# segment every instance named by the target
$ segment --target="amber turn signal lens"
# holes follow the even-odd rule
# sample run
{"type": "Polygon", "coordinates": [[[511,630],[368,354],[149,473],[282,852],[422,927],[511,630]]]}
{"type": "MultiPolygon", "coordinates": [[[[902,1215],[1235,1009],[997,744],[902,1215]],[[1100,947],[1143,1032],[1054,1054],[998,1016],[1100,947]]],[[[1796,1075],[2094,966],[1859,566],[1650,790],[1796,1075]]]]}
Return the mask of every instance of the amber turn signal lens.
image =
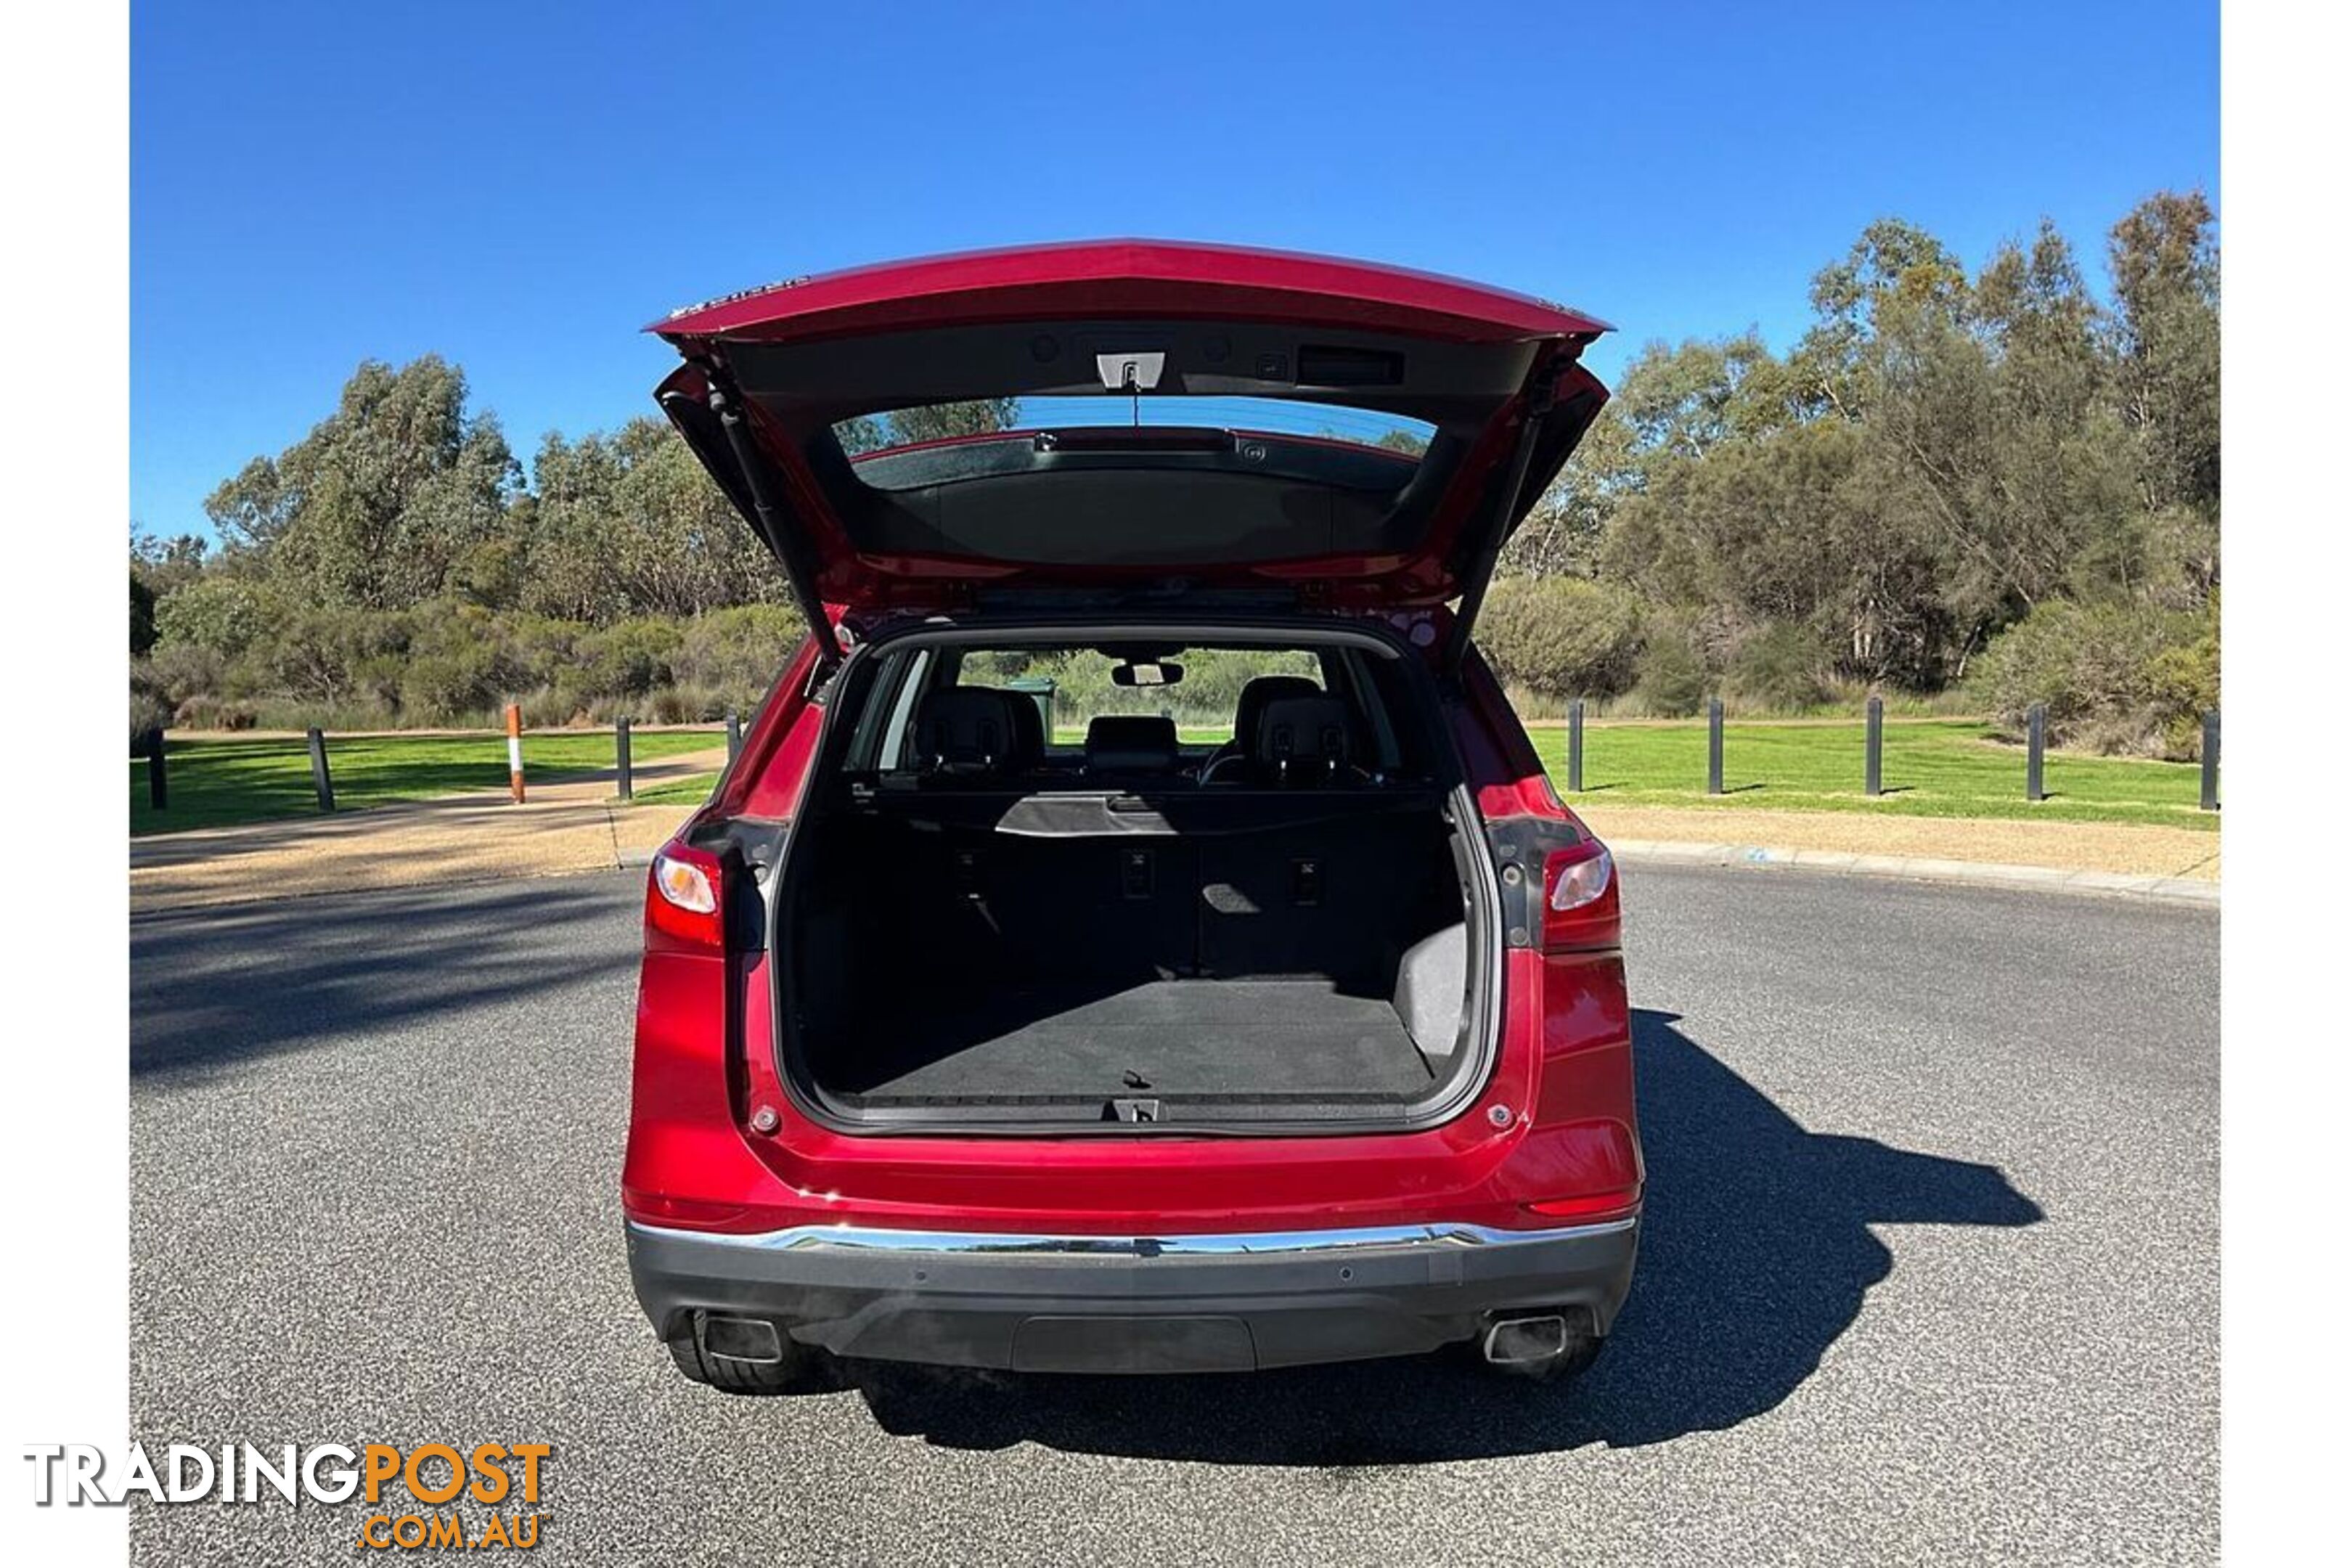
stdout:
{"type": "Polygon", "coordinates": [[[653,885],[664,900],[676,908],[693,913],[711,913],[717,909],[717,898],[710,876],[701,868],[665,853],[656,857],[654,867],[653,885]]]}

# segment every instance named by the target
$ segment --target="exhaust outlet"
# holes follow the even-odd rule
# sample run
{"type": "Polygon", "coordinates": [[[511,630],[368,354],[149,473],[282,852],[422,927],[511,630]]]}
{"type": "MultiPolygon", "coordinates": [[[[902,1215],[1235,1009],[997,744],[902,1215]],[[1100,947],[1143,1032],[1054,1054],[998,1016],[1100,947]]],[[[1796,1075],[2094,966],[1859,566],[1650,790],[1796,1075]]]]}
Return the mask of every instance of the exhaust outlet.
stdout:
{"type": "Polygon", "coordinates": [[[701,1317],[700,1331],[704,1353],[715,1358],[753,1364],[774,1365],[783,1360],[781,1338],[774,1324],[763,1320],[730,1317],[705,1313],[701,1317]]]}
{"type": "Polygon", "coordinates": [[[1486,1331],[1482,1347],[1485,1361],[1495,1365],[1523,1365],[1550,1361],[1563,1354],[1569,1347],[1569,1332],[1564,1317],[1556,1313],[1509,1318],[1496,1321],[1486,1331]]]}

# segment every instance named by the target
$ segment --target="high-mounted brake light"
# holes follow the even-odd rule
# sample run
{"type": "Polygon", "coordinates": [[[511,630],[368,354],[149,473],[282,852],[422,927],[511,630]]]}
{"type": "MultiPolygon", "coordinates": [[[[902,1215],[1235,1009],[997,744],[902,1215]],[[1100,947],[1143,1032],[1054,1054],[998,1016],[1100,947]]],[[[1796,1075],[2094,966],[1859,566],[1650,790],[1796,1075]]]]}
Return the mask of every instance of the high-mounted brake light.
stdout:
{"type": "Polygon", "coordinates": [[[647,944],[655,946],[656,938],[669,938],[658,945],[716,952],[724,950],[724,926],[720,910],[721,870],[717,858],[705,851],[673,842],[657,852],[652,862],[646,909],[647,944]]]}

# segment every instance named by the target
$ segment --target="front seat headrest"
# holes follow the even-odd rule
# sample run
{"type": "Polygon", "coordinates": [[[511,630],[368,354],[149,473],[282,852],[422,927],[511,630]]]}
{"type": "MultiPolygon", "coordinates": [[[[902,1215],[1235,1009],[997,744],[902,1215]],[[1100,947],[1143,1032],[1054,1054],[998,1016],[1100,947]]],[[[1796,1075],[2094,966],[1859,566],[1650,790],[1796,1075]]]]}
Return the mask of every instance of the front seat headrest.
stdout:
{"type": "Polygon", "coordinates": [[[1173,770],[1178,757],[1177,730],[1171,718],[1150,715],[1100,715],[1089,721],[1086,741],[1086,759],[1088,771],[1110,773],[1151,773],[1173,770]]]}
{"type": "Polygon", "coordinates": [[[1359,758],[1360,749],[1352,713],[1343,699],[1320,695],[1314,697],[1281,698],[1268,703],[1261,719],[1253,757],[1264,775],[1278,783],[1315,783],[1338,777],[1359,758]]]}
{"type": "Polygon", "coordinates": [[[918,765],[933,773],[987,774],[1000,773],[1018,763],[1022,734],[1012,695],[988,688],[957,687],[926,693],[919,706],[913,732],[918,765]]]}

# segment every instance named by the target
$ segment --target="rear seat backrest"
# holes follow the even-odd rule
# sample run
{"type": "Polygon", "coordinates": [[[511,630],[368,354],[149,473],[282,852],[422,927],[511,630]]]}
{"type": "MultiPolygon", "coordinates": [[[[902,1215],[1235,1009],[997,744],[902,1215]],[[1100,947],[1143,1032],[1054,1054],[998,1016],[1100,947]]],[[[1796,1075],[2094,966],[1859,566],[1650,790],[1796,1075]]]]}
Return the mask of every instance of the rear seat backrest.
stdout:
{"type": "Polygon", "coordinates": [[[1256,769],[1265,782],[1279,784],[1311,785],[1339,781],[1360,757],[1362,749],[1352,713],[1345,701],[1333,696],[1281,698],[1268,703],[1261,719],[1253,755],[1256,769]]]}
{"type": "Polygon", "coordinates": [[[917,764],[925,772],[936,775],[993,777],[1027,766],[1022,759],[1024,735],[1015,704],[1027,707],[1034,721],[1035,707],[1007,693],[988,688],[957,687],[927,693],[919,706],[913,731],[917,764]]]}
{"type": "Polygon", "coordinates": [[[1323,689],[1316,681],[1303,676],[1272,675],[1252,678],[1243,688],[1236,704],[1233,746],[1245,754],[1254,745],[1266,709],[1275,700],[1323,696],[1323,689]]]}
{"type": "Polygon", "coordinates": [[[1094,773],[1155,773],[1173,771],[1178,758],[1177,731],[1172,720],[1164,716],[1135,715],[1100,715],[1089,721],[1086,742],[1087,770],[1094,773]]]}

